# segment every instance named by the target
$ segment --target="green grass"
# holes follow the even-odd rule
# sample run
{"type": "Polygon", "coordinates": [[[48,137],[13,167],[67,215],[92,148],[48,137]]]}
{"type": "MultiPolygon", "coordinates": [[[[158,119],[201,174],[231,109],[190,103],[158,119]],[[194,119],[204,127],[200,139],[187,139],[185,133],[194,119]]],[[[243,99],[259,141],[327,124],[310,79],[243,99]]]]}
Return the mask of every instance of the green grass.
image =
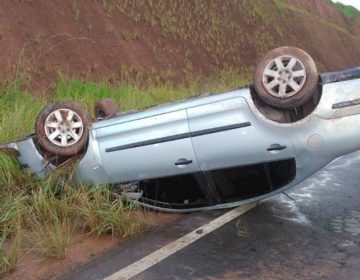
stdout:
{"type": "Polygon", "coordinates": [[[35,98],[27,93],[19,93],[18,91],[14,91],[10,93],[1,93],[0,102],[1,113],[0,116],[0,143],[16,140],[16,137],[22,137],[28,134],[33,132],[34,126],[34,121],[35,117],[46,104],[46,100],[35,98]]]}

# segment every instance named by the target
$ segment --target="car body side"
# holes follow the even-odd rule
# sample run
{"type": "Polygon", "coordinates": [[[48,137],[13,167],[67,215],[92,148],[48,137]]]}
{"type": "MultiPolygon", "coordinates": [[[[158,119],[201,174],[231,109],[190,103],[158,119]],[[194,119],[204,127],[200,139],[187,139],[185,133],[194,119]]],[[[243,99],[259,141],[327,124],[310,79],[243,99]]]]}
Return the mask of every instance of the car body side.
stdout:
{"type": "MultiPolygon", "coordinates": [[[[92,127],[87,151],[77,168],[78,182],[94,185],[138,181],[154,178],[201,172],[276,161],[293,158],[296,162],[296,176],[292,181],[272,193],[281,192],[297,184],[336,158],[360,149],[360,142],[358,138],[360,134],[360,104],[336,108],[334,105],[360,99],[360,79],[325,84],[322,87],[322,95],[319,103],[313,112],[305,118],[294,123],[281,124],[270,120],[259,111],[253,101],[249,87],[237,89],[225,93],[198,97],[168,105],[163,105],[136,113],[127,114],[95,123],[92,127]],[[184,166],[175,165],[178,159],[192,160],[192,163],[184,166]],[[269,149],[273,144],[285,147],[284,149],[269,149]]],[[[257,197],[261,199],[268,195],[257,197]]]]}
{"type": "MultiPolygon", "coordinates": [[[[180,176],[203,174],[207,178],[223,172],[222,183],[229,186],[223,178],[229,175],[228,170],[235,172],[244,168],[251,173],[259,166],[264,167],[265,173],[252,175],[265,177],[270,183],[269,190],[257,192],[255,183],[248,186],[251,194],[224,201],[216,197],[216,188],[211,189],[209,182],[201,191],[210,193],[216,199],[209,204],[220,208],[229,207],[260,200],[289,189],[310,176],[334,159],[360,149],[360,69],[356,69],[354,76],[354,71],[347,71],[323,76],[324,83],[320,83],[321,97],[314,110],[303,119],[288,123],[280,123],[269,119],[258,107],[252,95],[250,86],[218,94],[206,94],[170,104],[162,105],[140,111],[123,113],[109,119],[94,122],[89,129],[89,138],[87,148],[76,169],[76,181],[80,184],[94,185],[139,182],[160,178],[174,178],[180,176]],[[269,167],[275,169],[276,176],[284,179],[272,181],[273,174],[268,172],[269,167]]],[[[23,168],[38,176],[43,177],[57,167],[43,158],[36,146],[36,138],[31,136],[15,143],[1,145],[0,148],[12,148],[19,151],[18,159],[23,168]]],[[[202,210],[215,209],[207,205],[202,210]]],[[[245,187],[241,184],[235,188],[245,187]]],[[[225,186],[224,193],[228,191],[225,186]]]]}

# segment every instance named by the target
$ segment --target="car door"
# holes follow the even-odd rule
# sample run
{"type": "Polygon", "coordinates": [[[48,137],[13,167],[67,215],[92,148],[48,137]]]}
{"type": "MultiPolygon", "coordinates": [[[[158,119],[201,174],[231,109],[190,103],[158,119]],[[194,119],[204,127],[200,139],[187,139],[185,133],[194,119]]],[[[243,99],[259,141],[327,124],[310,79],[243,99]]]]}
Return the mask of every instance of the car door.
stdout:
{"type": "MultiPolygon", "coordinates": [[[[225,177],[229,177],[229,171],[234,172],[238,172],[237,167],[249,166],[280,161],[284,159],[295,159],[294,152],[291,142],[287,136],[265,125],[256,118],[251,111],[246,102],[242,97],[238,97],[187,109],[187,111],[194,150],[201,170],[205,173],[218,176],[221,170],[225,177]]],[[[251,168],[247,168],[244,176],[248,176],[249,172],[253,172],[251,168]]],[[[265,169],[264,176],[272,176],[265,169]]],[[[270,188],[277,188],[273,184],[270,188]]],[[[276,183],[276,180],[269,185],[276,183]]]]}
{"type": "Polygon", "coordinates": [[[108,182],[123,182],[170,176],[197,172],[200,170],[196,160],[190,137],[186,109],[173,112],[142,118],[97,129],[96,133],[101,155],[103,165],[108,177],[108,182]]]}

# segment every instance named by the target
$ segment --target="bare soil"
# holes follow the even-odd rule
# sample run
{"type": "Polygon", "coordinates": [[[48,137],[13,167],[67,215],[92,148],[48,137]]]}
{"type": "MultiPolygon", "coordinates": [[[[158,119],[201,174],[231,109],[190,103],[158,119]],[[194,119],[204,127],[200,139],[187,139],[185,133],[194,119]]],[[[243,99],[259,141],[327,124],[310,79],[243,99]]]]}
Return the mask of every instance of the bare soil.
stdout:
{"type": "MultiPolygon", "coordinates": [[[[110,234],[97,237],[76,233],[72,239],[71,245],[69,246],[66,258],[61,260],[50,258],[45,258],[40,256],[34,252],[24,251],[20,253],[18,264],[15,271],[7,275],[4,280],[46,280],[55,279],[68,272],[75,269],[80,265],[86,263],[95,258],[97,258],[108,251],[118,246],[121,246],[124,241],[115,237],[110,234]]],[[[178,214],[157,213],[147,212],[147,217],[155,227],[163,227],[183,216],[178,214]]]]}
{"type": "Polygon", "coordinates": [[[67,257],[63,260],[41,258],[35,253],[25,252],[19,256],[19,263],[15,271],[7,276],[5,280],[18,280],[22,279],[33,280],[38,280],[53,279],[83,263],[87,262],[93,258],[102,254],[108,250],[117,246],[121,246],[121,241],[109,235],[102,236],[98,237],[77,235],[73,239],[73,244],[69,247],[67,257]]]}
{"type": "Polygon", "coordinates": [[[250,69],[265,52],[281,45],[290,45],[305,48],[317,61],[321,71],[330,71],[360,65],[360,20],[351,21],[343,16],[336,8],[325,0],[283,0],[285,9],[279,8],[275,1],[249,1],[225,3],[221,0],[209,1],[202,1],[203,10],[192,9],[194,3],[184,4],[185,9],[176,14],[176,8],[167,6],[160,11],[151,6],[150,1],[145,1],[143,6],[136,7],[132,1],[126,1],[135,7],[136,14],[116,8],[117,1],[58,0],[54,1],[40,0],[5,0],[0,2],[0,83],[15,79],[23,80],[25,86],[34,93],[44,91],[49,93],[60,72],[67,76],[97,81],[106,79],[112,82],[121,79],[124,69],[134,76],[158,75],[158,78],[180,82],[193,79],[199,75],[207,76],[217,71],[231,67],[239,70],[250,69]],[[217,21],[226,16],[229,22],[218,29],[217,21]],[[188,26],[182,26],[185,12],[188,16],[188,26]],[[160,19],[168,19],[169,25],[160,24],[160,19]],[[207,18],[200,11],[208,11],[211,17],[207,18]],[[109,8],[103,3],[113,3],[114,7],[109,8]]]}

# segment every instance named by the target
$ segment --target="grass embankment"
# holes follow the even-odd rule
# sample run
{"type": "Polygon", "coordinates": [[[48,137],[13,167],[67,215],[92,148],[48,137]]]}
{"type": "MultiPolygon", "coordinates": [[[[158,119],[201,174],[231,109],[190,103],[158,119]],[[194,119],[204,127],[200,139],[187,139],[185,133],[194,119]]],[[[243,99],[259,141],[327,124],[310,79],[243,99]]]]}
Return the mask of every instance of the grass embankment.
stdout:
{"type": "MultiPolygon", "coordinates": [[[[99,186],[91,188],[84,186],[73,186],[70,181],[72,170],[71,166],[53,173],[47,178],[40,180],[29,175],[22,171],[13,154],[6,152],[0,152],[0,275],[15,268],[18,261],[18,254],[20,250],[30,250],[46,257],[64,258],[71,243],[74,232],[97,235],[110,234],[122,238],[129,237],[146,229],[149,225],[142,212],[133,205],[114,198],[107,186],[99,186]]],[[[125,85],[111,86],[107,83],[98,84],[76,80],[69,80],[61,78],[54,88],[54,94],[51,98],[47,97],[35,97],[10,86],[0,91],[0,143],[11,142],[32,133],[36,116],[45,104],[57,100],[75,100],[85,107],[88,112],[92,112],[95,101],[102,98],[112,98],[119,104],[122,111],[138,108],[143,108],[188,97],[202,91],[216,91],[240,86],[249,81],[249,75],[226,71],[205,83],[195,82],[187,86],[179,86],[175,87],[170,85],[150,86],[142,89],[130,83],[125,85]]]]}

